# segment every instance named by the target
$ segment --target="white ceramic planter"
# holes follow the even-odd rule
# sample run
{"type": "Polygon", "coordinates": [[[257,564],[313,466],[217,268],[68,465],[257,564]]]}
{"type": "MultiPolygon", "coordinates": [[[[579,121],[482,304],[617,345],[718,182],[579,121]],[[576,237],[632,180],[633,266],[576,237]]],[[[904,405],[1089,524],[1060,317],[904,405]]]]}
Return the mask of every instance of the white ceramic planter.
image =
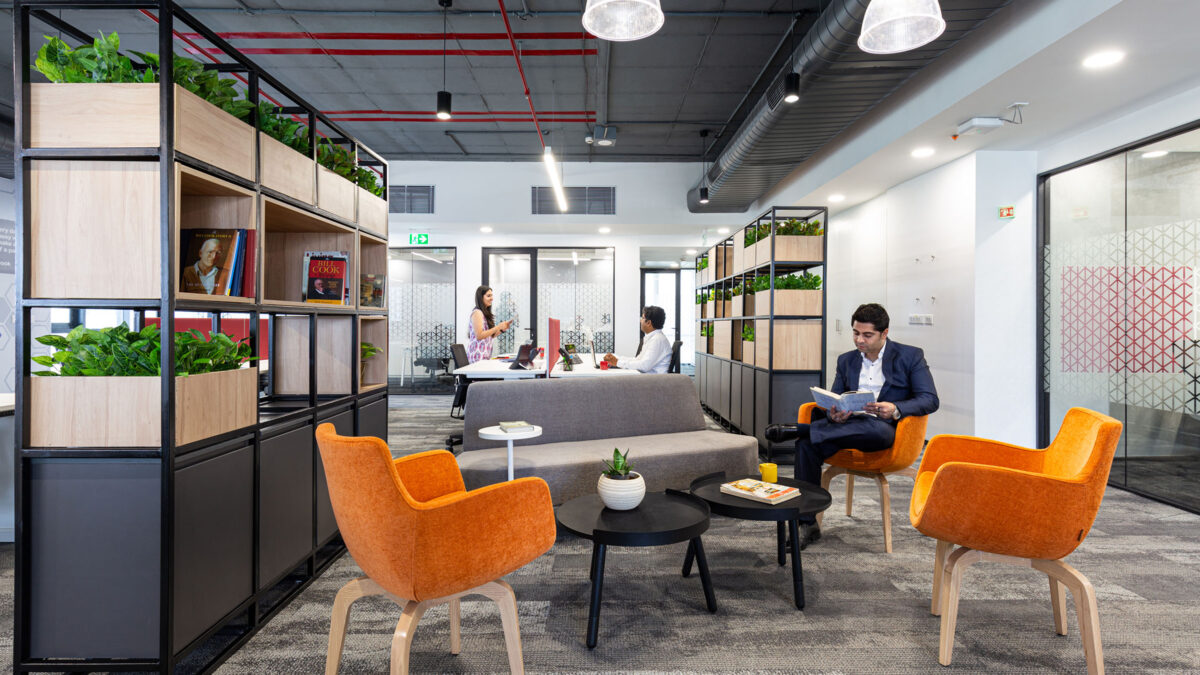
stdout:
{"type": "Polygon", "coordinates": [[[597,485],[598,494],[606,507],[616,510],[629,510],[637,507],[643,499],[645,494],[645,483],[641,475],[636,472],[630,472],[629,478],[622,480],[610,478],[604,474],[600,475],[597,485]]]}

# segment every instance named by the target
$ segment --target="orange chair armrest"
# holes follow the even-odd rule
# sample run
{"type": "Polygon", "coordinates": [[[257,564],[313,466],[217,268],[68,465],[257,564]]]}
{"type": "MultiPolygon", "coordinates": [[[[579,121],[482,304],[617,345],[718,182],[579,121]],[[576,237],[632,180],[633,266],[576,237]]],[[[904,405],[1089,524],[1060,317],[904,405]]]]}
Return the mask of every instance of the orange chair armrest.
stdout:
{"type": "Polygon", "coordinates": [[[911,516],[915,527],[928,536],[980,550],[1018,557],[1056,559],[1069,554],[1083,540],[1090,528],[1099,504],[1093,504],[1092,492],[1086,483],[1011,468],[959,462],[949,462],[941,465],[935,474],[927,496],[921,503],[914,501],[911,516]]]}
{"type": "Polygon", "coordinates": [[[801,405],[798,411],[797,418],[797,423],[803,424],[807,424],[811,423],[813,411],[819,406],[814,402],[809,402],[801,405]]]}
{"type": "Polygon", "coordinates": [[[556,526],[549,488],[544,480],[534,477],[526,477],[461,493],[450,494],[419,505],[414,587],[425,597],[440,597],[459,588],[470,588],[510,573],[548,551],[555,541],[556,526]]]}
{"type": "Polygon", "coordinates": [[[435,450],[413,454],[395,459],[393,463],[404,489],[418,502],[425,502],[452,493],[465,491],[465,486],[458,465],[452,453],[444,450],[435,450]]]}
{"type": "Polygon", "coordinates": [[[1024,471],[1037,472],[1043,468],[1044,450],[1029,448],[970,436],[942,434],[933,437],[926,446],[918,472],[936,471],[944,464],[954,462],[1003,467],[1024,471]]]}

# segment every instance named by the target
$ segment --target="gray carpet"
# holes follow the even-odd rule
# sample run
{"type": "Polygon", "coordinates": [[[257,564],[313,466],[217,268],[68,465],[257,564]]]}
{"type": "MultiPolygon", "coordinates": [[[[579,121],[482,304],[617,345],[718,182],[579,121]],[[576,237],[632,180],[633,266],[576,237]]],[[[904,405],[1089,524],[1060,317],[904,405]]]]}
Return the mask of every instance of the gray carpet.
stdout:
{"type": "MultiPolygon", "coordinates": [[[[679,576],[685,546],[609,550],[598,647],[590,652],[584,644],[588,607],[590,542],[562,534],[551,551],[507,578],[518,598],[525,668],[530,672],[882,672],[1084,672],[1085,664],[1073,604],[1069,611],[1069,636],[1054,635],[1046,578],[1030,570],[987,564],[973,565],[965,576],[952,671],[937,666],[938,619],[928,614],[934,545],[908,525],[907,508],[912,482],[901,477],[892,482],[894,554],[883,554],[877,490],[861,482],[856,485],[855,516],[844,516],[842,478],[837,479],[823,539],[803,553],[808,607],[801,613],[791,603],[790,571],[775,564],[774,525],[715,518],[704,540],[720,610],[713,616],[706,611],[699,579],[679,576]]],[[[1095,525],[1084,544],[1066,560],[1090,578],[1098,594],[1105,661],[1108,672],[1200,672],[1200,517],[1110,488],[1095,525]]],[[[361,572],[345,555],[225,664],[218,673],[315,673],[323,671],[330,608],[338,588],[361,572]]],[[[503,672],[507,665],[498,612],[490,602],[477,597],[463,601],[463,653],[449,656],[447,610],[433,609],[421,620],[413,644],[413,672],[503,672]]],[[[400,610],[387,601],[367,599],[354,605],[341,673],[387,673],[390,639],[400,610]]],[[[390,429],[394,454],[441,447],[446,435],[462,424],[449,419],[447,397],[393,397],[390,429]]],[[[0,612],[11,627],[12,548],[0,548],[0,612]]],[[[0,671],[12,654],[7,645],[0,644],[0,671]]]]}

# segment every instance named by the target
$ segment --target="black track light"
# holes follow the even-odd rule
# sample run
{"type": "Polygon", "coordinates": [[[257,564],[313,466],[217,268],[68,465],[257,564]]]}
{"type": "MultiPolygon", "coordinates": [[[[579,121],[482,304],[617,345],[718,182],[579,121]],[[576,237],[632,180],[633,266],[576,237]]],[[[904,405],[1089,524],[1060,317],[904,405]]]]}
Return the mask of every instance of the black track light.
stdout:
{"type": "Polygon", "coordinates": [[[452,116],[452,96],[450,92],[446,91],[439,91],[437,94],[437,117],[441,120],[449,120],[452,116]]]}
{"type": "Polygon", "coordinates": [[[699,193],[699,204],[709,204],[709,189],[706,187],[701,187],[699,193]]]}
{"type": "Polygon", "coordinates": [[[437,98],[436,117],[440,120],[450,120],[452,116],[451,94],[446,88],[446,57],[447,51],[446,47],[447,35],[447,14],[448,10],[452,5],[452,0],[439,0],[439,4],[443,10],[443,89],[437,93],[437,98]]]}
{"type": "Polygon", "coordinates": [[[789,72],[785,77],[785,86],[784,101],[790,104],[798,101],[800,97],[800,77],[799,73],[793,72],[789,72]]]}

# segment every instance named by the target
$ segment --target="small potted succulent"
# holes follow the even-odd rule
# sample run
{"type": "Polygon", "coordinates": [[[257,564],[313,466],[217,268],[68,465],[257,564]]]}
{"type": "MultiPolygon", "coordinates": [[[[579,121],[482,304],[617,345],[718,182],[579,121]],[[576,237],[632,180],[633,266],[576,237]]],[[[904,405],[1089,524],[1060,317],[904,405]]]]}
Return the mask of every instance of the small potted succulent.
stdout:
{"type": "Polygon", "coordinates": [[[612,462],[604,461],[605,469],[600,475],[597,485],[599,496],[607,508],[618,510],[629,510],[637,507],[645,496],[645,482],[640,474],[632,471],[632,467],[627,460],[628,449],[624,454],[614,447],[612,462]]]}

